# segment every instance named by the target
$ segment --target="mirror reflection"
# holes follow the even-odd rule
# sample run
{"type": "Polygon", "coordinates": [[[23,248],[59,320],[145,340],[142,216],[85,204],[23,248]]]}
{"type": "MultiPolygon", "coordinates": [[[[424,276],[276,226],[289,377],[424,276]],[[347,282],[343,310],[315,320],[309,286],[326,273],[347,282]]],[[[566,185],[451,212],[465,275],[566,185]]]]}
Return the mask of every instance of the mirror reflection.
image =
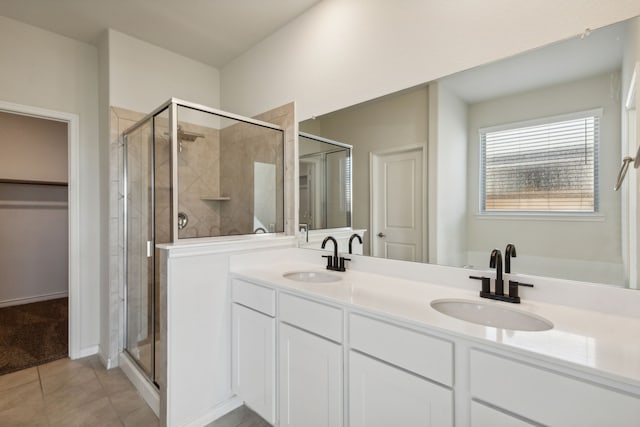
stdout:
{"type": "Polygon", "coordinates": [[[622,22],[587,34],[318,117],[300,123],[300,130],[353,145],[353,228],[367,229],[363,252],[367,255],[486,270],[492,248],[503,250],[510,243],[517,245],[517,258],[512,260],[512,272],[616,285],[637,288],[636,216],[638,172],[634,170],[620,192],[612,191],[622,157],[635,154],[635,103],[626,103],[638,55],[633,49],[640,41],[631,28],[639,23],[622,22]]]}
{"type": "Polygon", "coordinates": [[[305,133],[299,133],[299,219],[301,226],[305,226],[310,230],[351,227],[351,149],[350,145],[305,133]]]}

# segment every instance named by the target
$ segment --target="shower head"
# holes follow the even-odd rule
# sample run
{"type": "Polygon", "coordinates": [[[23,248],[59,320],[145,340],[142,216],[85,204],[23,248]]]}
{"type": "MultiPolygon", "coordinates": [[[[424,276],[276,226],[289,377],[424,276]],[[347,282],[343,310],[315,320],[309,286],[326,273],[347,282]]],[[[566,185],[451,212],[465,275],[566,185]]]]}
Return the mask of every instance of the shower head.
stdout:
{"type": "Polygon", "coordinates": [[[177,131],[178,135],[178,139],[183,142],[192,142],[196,140],[198,138],[204,138],[205,135],[200,133],[192,132],[183,130],[182,126],[178,124],[178,129],[177,131]]]}

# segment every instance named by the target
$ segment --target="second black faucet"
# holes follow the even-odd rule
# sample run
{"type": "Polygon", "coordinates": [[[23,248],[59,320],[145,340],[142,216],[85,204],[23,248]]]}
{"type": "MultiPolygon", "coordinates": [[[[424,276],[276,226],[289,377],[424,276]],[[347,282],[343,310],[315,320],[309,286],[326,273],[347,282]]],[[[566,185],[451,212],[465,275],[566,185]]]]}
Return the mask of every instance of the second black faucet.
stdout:
{"type": "Polygon", "coordinates": [[[323,241],[321,247],[324,250],[327,242],[331,241],[334,246],[334,255],[323,255],[322,257],[327,259],[327,264],[326,269],[334,271],[346,271],[345,265],[345,261],[350,261],[350,258],[340,257],[338,255],[338,244],[335,238],[331,236],[327,236],[323,241]]]}
{"type": "MultiPolygon", "coordinates": [[[[482,286],[480,293],[480,297],[515,303],[520,303],[520,299],[518,289],[519,286],[533,287],[533,284],[520,283],[516,281],[509,280],[508,296],[504,294],[503,266],[502,261],[502,254],[500,250],[495,249],[491,252],[490,259],[490,268],[496,268],[495,292],[491,292],[490,287],[490,277],[468,276],[473,279],[481,280],[482,286]]],[[[516,256],[516,249],[514,244],[508,244],[505,249],[505,260],[504,273],[511,273],[511,258],[516,256]]]]}

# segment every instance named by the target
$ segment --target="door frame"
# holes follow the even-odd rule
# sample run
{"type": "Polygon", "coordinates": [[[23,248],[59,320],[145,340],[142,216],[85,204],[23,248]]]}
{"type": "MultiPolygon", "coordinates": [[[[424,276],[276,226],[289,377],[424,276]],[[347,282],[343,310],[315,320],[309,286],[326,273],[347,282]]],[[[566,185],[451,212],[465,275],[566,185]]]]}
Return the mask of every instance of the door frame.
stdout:
{"type": "Polygon", "coordinates": [[[374,171],[374,158],[383,155],[399,154],[412,151],[420,151],[422,155],[420,156],[422,161],[422,196],[422,234],[421,238],[422,254],[422,258],[419,262],[427,262],[428,258],[428,212],[427,197],[428,193],[427,148],[425,144],[414,144],[412,145],[401,146],[383,150],[373,151],[369,153],[369,225],[370,232],[369,247],[369,254],[373,255],[373,248],[375,236],[373,232],[374,216],[374,207],[375,197],[373,185],[374,179],[373,175],[374,171]]]}
{"type": "Polygon", "coordinates": [[[79,116],[75,114],[2,101],[0,99],[0,111],[15,114],[63,122],[67,124],[68,191],[68,296],[69,302],[68,325],[69,334],[68,345],[68,354],[71,359],[81,358],[80,337],[80,261],[79,188],[79,116]]]}

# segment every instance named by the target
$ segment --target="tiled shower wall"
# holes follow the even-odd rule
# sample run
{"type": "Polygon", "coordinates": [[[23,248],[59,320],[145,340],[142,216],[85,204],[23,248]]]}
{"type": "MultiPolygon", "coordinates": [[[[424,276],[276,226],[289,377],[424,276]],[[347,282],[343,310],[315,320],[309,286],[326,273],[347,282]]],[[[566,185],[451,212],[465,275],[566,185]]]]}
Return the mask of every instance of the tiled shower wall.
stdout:
{"type": "Polygon", "coordinates": [[[188,238],[217,236],[221,235],[220,216],[220,210],[219,201],[203,200],[203,197],[220,195],[220,130],[188,123],[180,122],[182,131],[205,135],[192,141],[185,140],[181,143],[182,149],[178,154],[178,181],[179,189],[178,198],[179,211],[185,213],[189,219],[187,226],[179,232],[179,238],[188,238]]]}
{"type": "Polygon", "coordinates": [[[254,162],[276,164],[276,216],[274,225],[275,229],[266,231],[283,232],[283,190],[284,180],[282,158],[281,154],[283,149],[283,133],[245,123],[237,123],[221,130],[221,160],[220,167],[222,188],[224,193],[230,195],[230,200],[221,203],[222,218],[221,227],[222,235],[249,234],[254,232],[254,193],[255,189],[254,174],[254,162]]]}

